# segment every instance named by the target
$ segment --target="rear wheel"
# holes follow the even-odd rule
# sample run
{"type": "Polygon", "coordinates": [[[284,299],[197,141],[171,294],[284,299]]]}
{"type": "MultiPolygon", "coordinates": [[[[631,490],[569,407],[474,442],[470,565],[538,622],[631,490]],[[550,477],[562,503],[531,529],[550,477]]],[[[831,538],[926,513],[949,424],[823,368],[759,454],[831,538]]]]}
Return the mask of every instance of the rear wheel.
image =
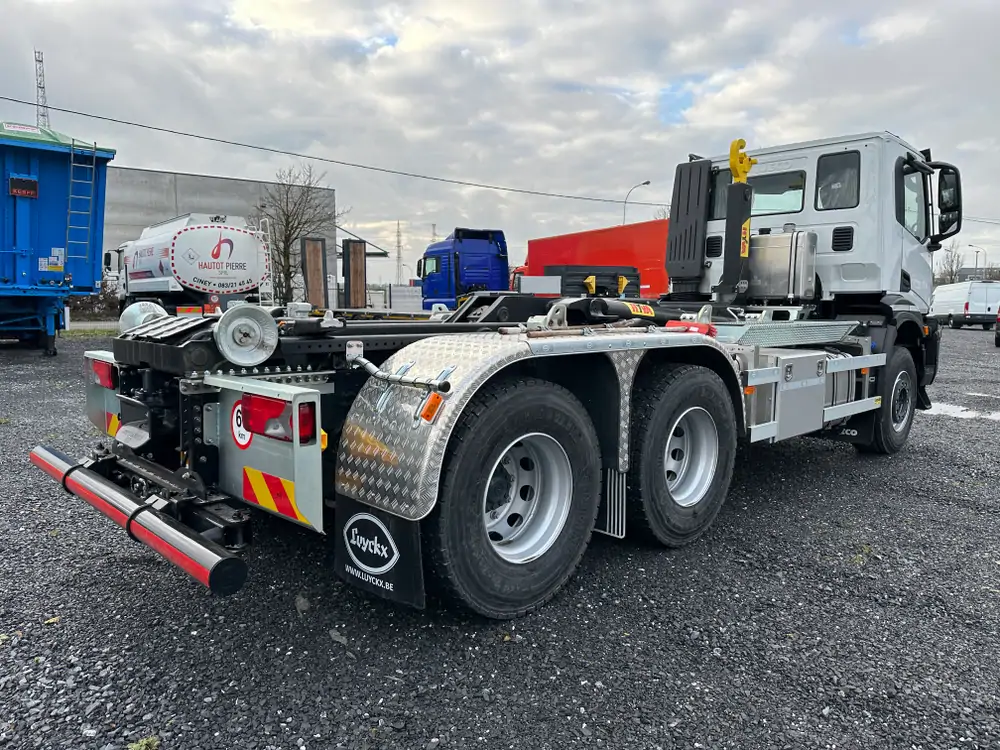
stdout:
{"type": "Polygon", "coordinates": [[[885,365],[885,376],[889,385],[887,395],[876,413],[872,443],[855,445],[858,450],[866,453],[889,454],[895,453],[902,449],[907,439],[912,426],[917,398],[917,373],[911,353],[905,347],[895,347],[885,365]]]}
{"type": "Polygon", "coordinates": [[[600,452],[595,428],[583,405],[567,390],[550,382],[526,378],[511,378],[488,385],[468,404],[450,440],[438,504],[423,526],[431,588],[440,596],[488,617],[506,619],[528,614],[556,595],[575,570],[589,542],[599,506],[600,478],[600,452]]]}
{"type": "Polygon", "coordinates": [[[959,329],[963,326],[956,322],[952,316],[949,316],[948,320],[948,324],[950,328],[955,329],[959,329]]]}
{"type": "Polygon", "coordinates": [[[670,364],[651,372],[635,390],[633,433],[636,437],[630,464],[629,527],[640,535],[669,547],[679,547],[693,542],[706,531],[720,511],[728,491],[735,461],[737,435],[735,411],[728,391],[720,376],[707,368],[681,364],[670,364]]]}
{"type": "Polygon", "coordinates": [[[990,330],[994,327],[992,323],[983,323],[982,326],[983,330],[990,330]]]}

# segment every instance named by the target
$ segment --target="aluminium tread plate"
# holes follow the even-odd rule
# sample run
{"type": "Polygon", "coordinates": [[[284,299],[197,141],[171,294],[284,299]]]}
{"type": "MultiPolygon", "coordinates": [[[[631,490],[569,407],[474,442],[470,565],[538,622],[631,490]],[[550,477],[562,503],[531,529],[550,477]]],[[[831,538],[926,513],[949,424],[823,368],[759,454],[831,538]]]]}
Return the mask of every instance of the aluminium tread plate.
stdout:
{"type": "Polygon", "coordinates": [[[789,346],[814,345],[839,342],[849,335],[857,325],[856,321],[784,321],[780,322],[755,323],[739,325],[717,324],[717,338],[720,342],[748,346],[774,347],[789,346]]]}

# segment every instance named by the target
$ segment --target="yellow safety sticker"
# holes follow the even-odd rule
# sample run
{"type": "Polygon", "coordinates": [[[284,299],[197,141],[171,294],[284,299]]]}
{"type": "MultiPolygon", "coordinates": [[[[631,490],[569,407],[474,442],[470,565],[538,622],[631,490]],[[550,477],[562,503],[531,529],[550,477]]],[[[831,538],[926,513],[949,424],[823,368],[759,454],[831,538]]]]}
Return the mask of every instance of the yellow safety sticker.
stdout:
{"type": "Polygon", "coordinates": [[[882,397],[875,397],[875,403],[876,407],[880,407],[882,403],[882,397]]]}
{"type": "Polygon", "coordinates": [[[655,314],[651,306],[643,304],[638,304],[626,302],[625,304],[631,312],[635,314],[653,317],[655,314]]]}

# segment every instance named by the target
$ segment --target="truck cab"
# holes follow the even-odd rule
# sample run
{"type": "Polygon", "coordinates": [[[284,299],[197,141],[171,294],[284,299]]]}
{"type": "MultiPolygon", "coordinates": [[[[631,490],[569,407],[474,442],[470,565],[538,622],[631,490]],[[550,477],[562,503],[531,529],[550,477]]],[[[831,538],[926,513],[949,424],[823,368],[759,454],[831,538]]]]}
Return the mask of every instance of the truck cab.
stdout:
{"type": "MultiPolygon", "coordinates": [[[[929,150],[919,150],[889,132],[880,132],[826,139],[746,152],[753,161],[747,181],[752,190],[750,237],[800,232],[815,236],[815,249],[808,252],[815,260],[805,265],[811,277],[799,284],[800,301],[826,302],[896,294],[923,314],[928,314],[933,286],[932,253],[940,248],[942,239],[957,234],[961,225],[960,178],[954,166],[933,162],[929,150]],[[941,208],[937,235],[932,226],[932,177],[937,179],[941,208]]],[[[685,164],[693,168],[697,162],[708,176],[706,236],[698,259],[697,295],[708,298],[722,286],[724,269],[731,264],[723,260],[727,226],[727,187],[733,183],[728,155],[685,164]]],[[[674,280],[693,275],[690,268],[675,268],[674,280]]],[[[749,273],[767,275],[768,269],[759,267],[749,273]]],[[[734,253],[737,271],[744,254],[734,253]]],[[[680,286],[693,292],[693,284],[680,286]]],[[[747,278],[752,290],[755,279],[747,278]]]]}
{"type": "Polygon", "coordinates": [[[103,255],[103,278],[102,287],[107,291],[115,291],[120,301],[124,299],[126,292],[126,280],[124,270],[124,260],[128,249],[134,241],[125,241],[113,250],[106,250],[103,255]]]}
{"type": "Polygon", "coordinates": [[[510,284],[507,242],[501,230],[457,228],[443,240],[430,244],[417,265],[417,274],[422,283],[422,307],[426,310],[432,309],[434,304],[444,303],[449,309],[455,309],[459,298],[476,291],[507,290],[510,284]]]}

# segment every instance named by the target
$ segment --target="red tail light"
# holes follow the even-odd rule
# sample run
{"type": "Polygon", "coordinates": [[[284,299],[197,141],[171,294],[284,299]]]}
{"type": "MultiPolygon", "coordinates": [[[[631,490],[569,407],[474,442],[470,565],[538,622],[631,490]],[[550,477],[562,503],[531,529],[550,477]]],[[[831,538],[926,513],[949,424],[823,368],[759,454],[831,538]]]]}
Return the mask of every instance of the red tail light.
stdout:
{"type": "MultiPolygon", "coordinates": [[[[272,438],[289,442],[293,441],[294,431],[292,420],[292,404],[284,400],[246,393],[242,397],[242,406],[243,424],[250,432],[272,438]]],[[[311,403],[299,404],[299,444],[311,443],[316,438],[316,426],[315,405],[311,403]]]]}
{"type": "Polygon", "coordinates": [[[964,304],[964,314],[968,315],[969,309],[969,303],[967,300],[964,304]]]}
{"type": "Polygon", "coordinates": [[[313,403],[301,403],[299,406],[299,443],[304,444],[312,442],[315,438],[316,434],[316,429],[315,406],[313,403]]]}
{"type": "Polygon", "coordinates": [[[98,360],[92,360],[92,370],[94,378],[94,382],[104,388],[111,389],[115,389],[114,378],[114,367],[110,363],[98,360]]]}

